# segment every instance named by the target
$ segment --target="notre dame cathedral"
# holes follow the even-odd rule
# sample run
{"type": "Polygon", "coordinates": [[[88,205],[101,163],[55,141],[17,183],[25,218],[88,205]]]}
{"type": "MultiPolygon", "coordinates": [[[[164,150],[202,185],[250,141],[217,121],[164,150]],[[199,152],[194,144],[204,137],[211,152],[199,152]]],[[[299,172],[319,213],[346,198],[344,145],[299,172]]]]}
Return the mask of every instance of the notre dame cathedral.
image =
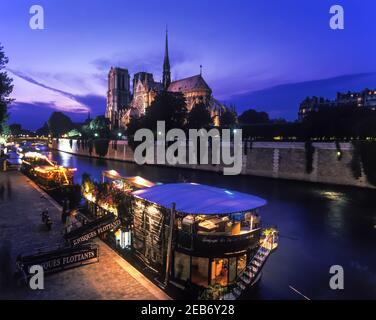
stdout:
{"type": "Polygon", "coordinates": [[[168,36],[166,31],[165,50],[163,68],[163,78],[161,83],[154,80],[153,74],[145,72],[139,72],[134,75],[133,79],[132,94],[130,84],[130,76],[127,69],[111,67],[108,76],[108,90],[107,95],[106,118],[110,119],[111,128],[116,128],[120,127],[125,128],[132,117],[138,117],[142,116],[160,91],[165,90],[172,92],[181,92],[185,97],[188,111],[190,111],[195,104],[204,103],[208,108],[213,119],[214,125],[219,125],[219,116],[225,107],[212,96],[212,90],[205,81],[201,74],[175,81],[171,81],[171,76],[168,45],[168,36]]]}

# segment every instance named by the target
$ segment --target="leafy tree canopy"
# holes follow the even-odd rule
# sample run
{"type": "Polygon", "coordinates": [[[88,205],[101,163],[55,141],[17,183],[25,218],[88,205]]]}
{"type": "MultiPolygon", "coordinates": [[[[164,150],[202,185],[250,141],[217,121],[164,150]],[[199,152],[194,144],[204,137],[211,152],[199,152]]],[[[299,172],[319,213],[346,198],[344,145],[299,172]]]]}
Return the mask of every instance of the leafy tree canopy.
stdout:
{"type": "Polygon", "coordinates": [[[336,107],[330,107],[322,108],[317,112],[311,112],[303,122],[306,135],[310,137],[320,136],[341,138],[344,137],[358,137],[365,138],[368,136],[376,136],[376,112],[370,108],[364,107],[360,108],[356,106],[340,106],[336,107]]]}
{"type": "Polygon", "coordinates": [[[45,122],[43,126],[40,128],[36,130],[36,135],[41,136],[48,136],[49,134],[49,127],[47,122],[45,122]]]}
{"type": "Polygon", "coordinates": [[[93,131],[104,131],[108,129],[109,125],[109,119],[105,118],[105,116],[101,115],[103,116],[98,116],[90,121],[89,128],[93,131]]]}
{"type": "Polygon", "coordinates": [[[244,111],[238,118],[239,123],[244,124],[249,124],[268,123],[269,121],[269,115],[265,112],[259,112],[253,109],[249,109],[249,110],[244,111]]]}
{"type": "Polygon", "coordinates": [[[209,111],[206,105],[202,103],[195,105],[189,113],[188,115],[187,122],[187,127],[190,129],[198,129],[205,128],[213,124],[213,122],[209,111]]]}
{"type": "Polygon", "coordinates": [[[237,122],[237,118],[235,112],[230,110],[227,110],[223,112],[220,117],[220,125],[223,127],[233,127],[237,122]]]}
{"type": "Polygon", "coordinates": [[[48,121],[48,125],[50,133],[55,137],[59,137],[60,135],[65,134],[74,128],[74,125],[69,117],[65,115],[61,112],[53,112],[50,117],[48,121]]]}
{"type": "Polygon", "coordinates": [[[12,135],[18,135],[22,134],[22,126],[19,124],[15,124],[17,123],[9,125],[9,128],[12,135]]]}
{"type": "Polygon", "coordinates": [[[81,130],[84,136],[89,137],[101,137],[108,138],[110,135],[110,131],[109,127],[110,123],[109,120],[102,115],[103,116],[98,116],[82,126],[81,130]]]}
{"type": "Polygon", "coordinates": [[[14,100],[9,97],[13,89],[12,80],[8,75],[5,69],[7,62],[8,64],[8,59],[5,55],[3,48],[0,43],[0,133],[4,132],[5,125],[8,115],[7,111],[8,109],[8,105],[14,100]]]}
{"type": "Polygon", "coordinates": [[[181,92],[177,93],[162,91],[156,96],[154,100],[146,111],[145,120],[144,125],[150,129],[155,130],[157,125],[157,121],[165,121],[166,125],[166,130],[169,130],[173,128],[182,128],[186,121],[188,111],[187,110],[185,98],[181,92]]]}

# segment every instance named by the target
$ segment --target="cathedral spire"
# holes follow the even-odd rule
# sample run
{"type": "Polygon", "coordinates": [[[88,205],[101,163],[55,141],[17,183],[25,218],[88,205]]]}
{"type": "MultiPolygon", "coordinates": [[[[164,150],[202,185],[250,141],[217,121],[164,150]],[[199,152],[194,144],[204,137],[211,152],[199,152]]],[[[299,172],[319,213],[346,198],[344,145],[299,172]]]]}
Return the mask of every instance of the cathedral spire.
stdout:
{"type": "Polygon", "coordinates": [[[170,66],[168,48],[168,31],[166,26],[166,32],[165,47],[165,51],[163,67],[163,86],[166,91],[171,82],[171,77],[170,66]]]}

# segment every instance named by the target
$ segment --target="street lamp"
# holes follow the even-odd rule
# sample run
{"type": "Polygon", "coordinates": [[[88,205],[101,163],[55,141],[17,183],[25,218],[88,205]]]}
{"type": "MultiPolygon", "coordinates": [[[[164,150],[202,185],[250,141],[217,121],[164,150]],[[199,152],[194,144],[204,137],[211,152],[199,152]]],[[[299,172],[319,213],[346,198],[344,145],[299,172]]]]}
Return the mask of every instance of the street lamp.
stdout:
{"type": "Polygon", "coordinates": [[[98,137],[98,133],[94,133],[94,136],[97,137],[98,137]]]}

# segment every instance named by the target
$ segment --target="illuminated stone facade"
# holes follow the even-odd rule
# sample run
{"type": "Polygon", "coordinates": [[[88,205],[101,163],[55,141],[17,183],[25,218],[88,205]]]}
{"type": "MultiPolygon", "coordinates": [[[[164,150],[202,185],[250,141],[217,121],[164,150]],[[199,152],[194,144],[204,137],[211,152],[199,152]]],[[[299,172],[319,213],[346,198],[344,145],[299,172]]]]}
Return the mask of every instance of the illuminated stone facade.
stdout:
{"type": "Polygon", "coordinates": [[[154,80],[153,74],[145,72],[139,72],[134,75],[133,82],[133,91],[130,95],[129,82],[129,74],[127,73],[128,77],[121,73],[128,82],[125,86],[118,91],[117,82],[111,79],[116,78],[116,70],[128,70],[117,68],[111,68],[109,75],[109,87],[107,103],[106,116],[111,121],[112,127],[126,127],[132,117],[139,117],[145,114],[146,110],[154,100],[159,91],[165,90],[171,92],[181,92],[185,96],[188,112],[192,109],[195,104],[204,103],[209,109],[215,125],[219,125],[219,117],[221,113],[225,108],[222,104],[213,98],[211,89],[206,82],[201,74],[189,77],[175,81],[171,81],[171,76],[168,46],[168,38],[166,33],[165,52],[163,66],[163,74],[162,81],[158,82],[154,80]]]}
{"type": "Polygon", "coordinates": [[[128,107],[131,101],[130,86],[130,78],[129,73],[127,69],[117,68],[111,67],[108,76],[108,85],[107,100],[106,111],[105,116],[110,120],[110,124],[112,129],[118,127],[120,118],[124,112],[128,107]]]}

